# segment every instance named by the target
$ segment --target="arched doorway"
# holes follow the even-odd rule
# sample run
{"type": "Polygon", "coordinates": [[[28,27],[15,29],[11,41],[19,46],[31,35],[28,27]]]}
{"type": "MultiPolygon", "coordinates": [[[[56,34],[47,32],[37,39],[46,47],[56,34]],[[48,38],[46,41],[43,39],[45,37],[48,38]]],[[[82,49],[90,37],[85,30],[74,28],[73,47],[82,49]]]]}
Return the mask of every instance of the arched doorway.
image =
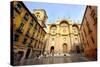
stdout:
{"type": "Polygon", "coordinates": [[[67,44],[65,42],[63,45],[63,53],[67,53],[67,44]]]}
{"type": "Polygon", "coordinates": [[[76,52],[79,53],[80,53],[80,47],[78,46],[76,46],[76,52]]]}
{"type": "Polygon", "coordinates": [[[29,56],[31,51],[31,47],[30,49],[29,47],[26,53],[25,59],[27,59],[29,56]]]}
{"type": "Polygon", "coordinates": [[[51,54],[54,55],[54,46],[51,46],[50,51],[51,54]]]}
{"type": "Polygon", "coordinates": [[[16,59],[18,60],[16,61],[20,61],[24,55],[24,51],[18,51],[16,59]]]}

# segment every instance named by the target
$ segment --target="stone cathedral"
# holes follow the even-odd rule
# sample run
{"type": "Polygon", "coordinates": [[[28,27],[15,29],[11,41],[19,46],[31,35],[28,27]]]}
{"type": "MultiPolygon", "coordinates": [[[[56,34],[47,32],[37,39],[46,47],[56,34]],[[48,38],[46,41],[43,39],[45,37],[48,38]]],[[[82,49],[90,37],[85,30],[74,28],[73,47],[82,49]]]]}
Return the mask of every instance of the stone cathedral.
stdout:
{"type": "Polygon", "coordinates": [[[51,24],[44,25],[46,24],[42,22],[45,22],[40,20],[44,18],[42,17],[47,17],[46,13],[47,12],[41,9],[36,9],[35,8],[34,13],[37,18],[39,23],[43,28],[46,32],[46,34],[44,38],[45,46],[44,52],[48,53],[49,54],[53,54],[51,53],[55,54],[59,54],[59,53],[61,54],[75,52],[79,53],[82,47],[81,45],[79,32],[80,28],[80,24],[76,23],[70,19],[59,19],[55,22],[54,22],[51,24]]]}
{"type": "Polygon", "coordinates": [[[75,52],[81,52],[79,51],[81,48],[80,38],[79,34],[80,24],[77,24],[69,19],[59,19],[61,20],[57,20],[55,23],[51,24],[48,24],[47,27],[46,44],[45,51],[46,52],[49,54],[51,53],[58,54],[58,53],[61,54],[75,52]]]}

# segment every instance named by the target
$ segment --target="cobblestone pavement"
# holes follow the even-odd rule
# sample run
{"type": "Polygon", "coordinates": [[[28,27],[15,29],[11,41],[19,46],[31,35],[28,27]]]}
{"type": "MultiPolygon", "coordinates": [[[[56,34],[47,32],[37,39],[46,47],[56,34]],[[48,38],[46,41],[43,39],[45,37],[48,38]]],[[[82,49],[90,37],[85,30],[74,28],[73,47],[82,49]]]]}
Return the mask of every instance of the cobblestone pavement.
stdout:
{"type": "Polygon", "coordinates": [[[23,60],[23,62],[18,65],[31,65],[44,64],[52,64],[63,63],[67,63],[76,62],[80,62],[91,61],[89,60],[83,56],[79,55],[72,55],[68,56],[54,56],[42,57],[31,59],[23,60]]]}

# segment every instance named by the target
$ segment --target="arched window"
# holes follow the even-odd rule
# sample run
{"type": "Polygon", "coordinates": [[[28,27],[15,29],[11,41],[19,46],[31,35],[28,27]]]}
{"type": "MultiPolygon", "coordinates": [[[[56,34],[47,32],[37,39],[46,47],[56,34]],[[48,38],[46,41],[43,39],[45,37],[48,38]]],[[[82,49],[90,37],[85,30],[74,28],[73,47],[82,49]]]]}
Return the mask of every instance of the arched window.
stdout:
{"type": "Polygon", "coordinates": [[[68,25],[67,21],[62,21],[60,24],[60,29],[62,34],[68,34],[69,32],[69,23],[68,25]]]}
{"type": "Polygon", "coordinates": [[[64,23],[62,24],[61,25],[62,31],[65,33],[67,31],[68,25],[64,23]]]}
{"type": "Polygon", "coordinates": [[[74,41],[77,45],[78,44],[78,40],[79,40],[77,35],[75,35],[74,37],[74,41]]]}
{"type": "Polygon", "coordinates": [[[50,31],[52,35],[55,35],[56,33],[57,28],[56,25],[52,25],[50,28],[50,31]]]}
{"type": "Polygon", "coordinates": [[[72,29],[74,34],[78,34],[79,30],[78,26],[75,24],[72,26],[72,29]]]}
{"type": "Polygon", "coordinates": [[[36,16],[39,21],[41,17],[40,16],[40,12],[36,12],[35,15],[36,16]]]}

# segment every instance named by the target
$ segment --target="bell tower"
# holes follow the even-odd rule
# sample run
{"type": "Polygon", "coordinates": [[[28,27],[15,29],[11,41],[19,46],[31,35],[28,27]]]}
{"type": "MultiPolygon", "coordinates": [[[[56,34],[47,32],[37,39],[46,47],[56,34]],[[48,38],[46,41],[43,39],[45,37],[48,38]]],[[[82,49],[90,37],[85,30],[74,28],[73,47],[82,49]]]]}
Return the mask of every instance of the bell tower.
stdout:
{"type": "Polygon", "coordinates": [[[48,17],[45,10],[43,9],[34,9],[33,12],[34,15],[36,16],[39,23],[44,29],[46,26],[45,24],[48,17]]]}

